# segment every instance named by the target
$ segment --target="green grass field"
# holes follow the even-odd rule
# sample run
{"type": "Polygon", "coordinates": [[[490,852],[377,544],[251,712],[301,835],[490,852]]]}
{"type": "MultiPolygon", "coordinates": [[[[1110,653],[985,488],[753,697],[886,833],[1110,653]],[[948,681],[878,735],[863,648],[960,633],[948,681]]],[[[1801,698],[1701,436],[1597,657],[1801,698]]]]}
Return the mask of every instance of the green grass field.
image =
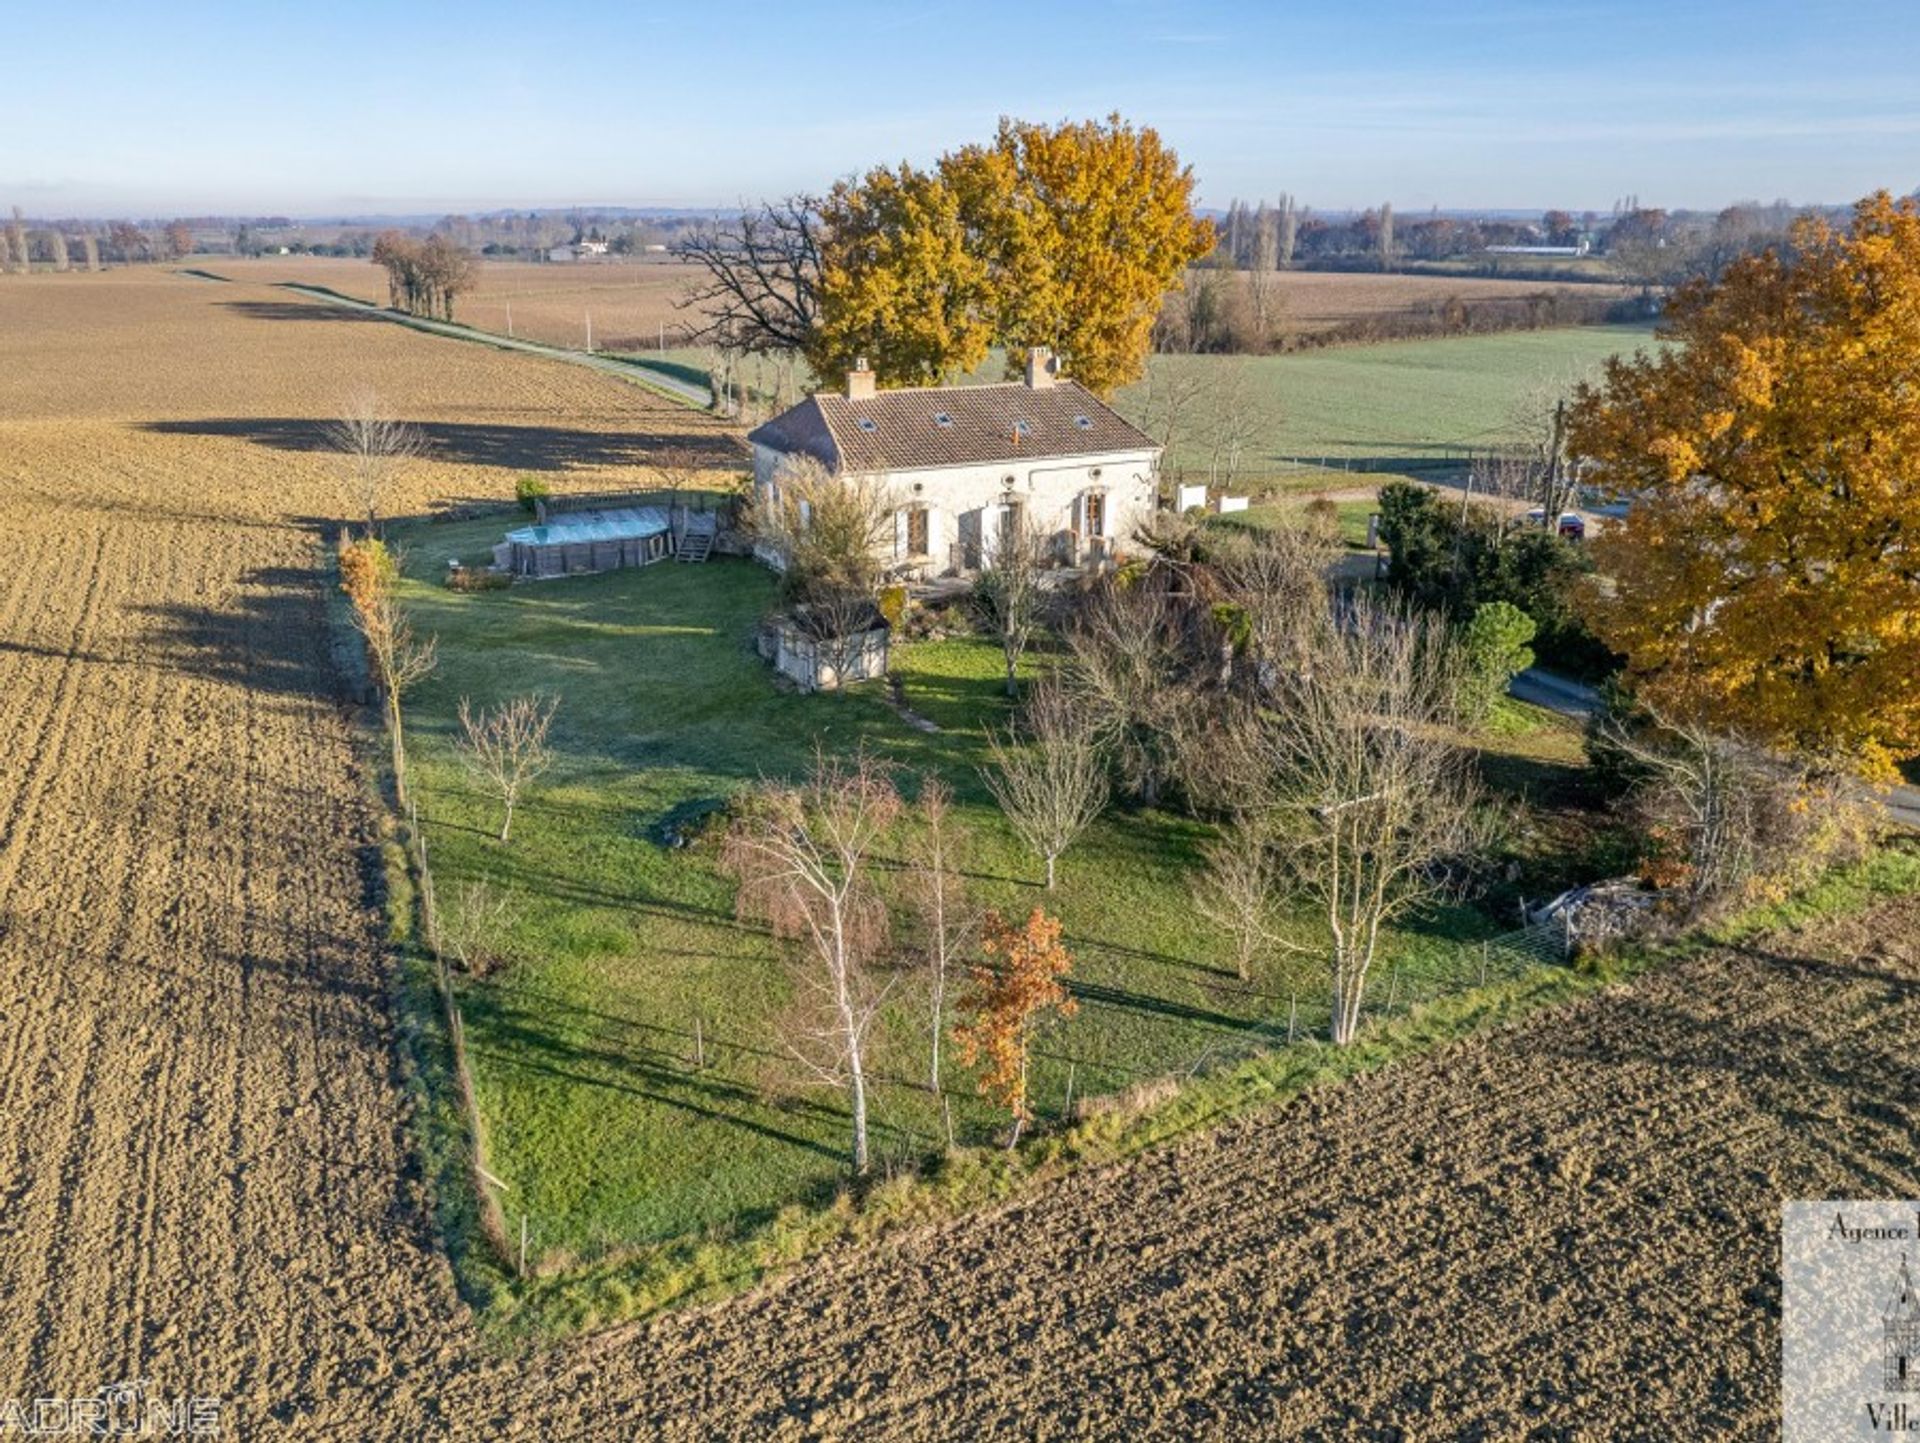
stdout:
{"type": "MultiPolygon", "coordinates": [[[[459,595],[436,584],[449,558],[482,556],[509,517],[394,528],[409,551],[407,601],[420,628],[439,637],[439,668],[410,701],[415,783],[443,907],[457,907],[463,885],[480,878],[508,890],[518,904],[513,965],[489,980],[461,982],[461,999],[493,1170],[509,1185],[510,1213],[531,1215],[534,1256],[548,1267],[766,1218],[785,1203],[823,1199],[844,1179],[847,1121],[839,1094],[801,1087],[779,1040],[789,978],[768,937],[733,919],[732,888],[707,847],[667,850],[652,829],[673,810],[804,769],[816,744],[844,752],[863,745],[899,768],[903,791],[931,772],[953,785],[972,844],[970,881],[978,901],[1018,914],[1041,902],[1064,919],[1081,1014],[1041,1040],[1033,1082],[1041,1116],[1058,1114],[1069,1080],[1082,1097],[1229,1057],[1284,1031],[1291,993],[1298,992],[1303,1027],[1325,1008],[1313,957],[1272,958],[1250,984],[1240,982],[1191,900],[1201,824],[1161,812],[1110,814],[1062,861],[1060,889],[1050,895],[994,810],[978,775],[986,728],[1005,718],[996,648],[974,637],[897,646],[894,661],[910,705],[943,729],[931,734],[906,725],[873,683],[840,696],[784,693],[749,645],[755,622],[774,600],[773,578],[749,563],[724,558],[459,595]],[[522,807],[509,847],[493,841],[497,811],[458,764],[452,740],[459,698],[485,704],[528,690],[560,695],[556,766],[522,807]]],[[[939,1105],[924,1088],[928,1025],[916,978],[896,977],[878,1043],[875,1156],[916,1160],[935,1148],[943,1130],[939,1105]]],[[[1458,943],[1503,929],[1464,906],[1421,921],[1390,939],[1404,1004],[1423,986],[1453,985],[1467,964],[1458,943]]],[[[951,1061],[945,1083],[961,1140],[986,1140],[998,1124],[951,1061]]]]}
{"type": "MultiPolygon", "coordinates": [[[[1550,330],[1336,348],[1271,357],[1157,356],[1150,361],[1157,375],[1197,371],[1217,380],[1236,367],[1245,371],[1266,420],[1244,470],[1253,477],[1285,473],[1297,460],[1360,472],[1398,474],[1451,469],[1473,450],[1483,449],[1512,435],[1516,402],[1543,384],[1563,389],[1596,373],[1607,358],[1654,344],[1651,328],[1610,326],[1550,330]]],[[[1137,388],[1121,393],[1116,404],[1130,415],[1143,403],[1137,388]]]]}

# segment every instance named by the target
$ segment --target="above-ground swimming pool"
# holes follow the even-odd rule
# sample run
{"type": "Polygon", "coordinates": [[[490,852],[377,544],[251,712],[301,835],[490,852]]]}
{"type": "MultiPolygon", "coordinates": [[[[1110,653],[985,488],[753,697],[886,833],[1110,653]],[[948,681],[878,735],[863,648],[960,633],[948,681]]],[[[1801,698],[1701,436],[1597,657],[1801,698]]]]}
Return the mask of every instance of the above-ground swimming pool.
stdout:
{"type": "Polygon", "coordinates": [[[545,577],[646,565],[664,559],[673,549],[668,513],[657,507],[633,507],[563,513],[546,522],[510,531],[496,553],[496,561],[516,575],[545,577]]]}

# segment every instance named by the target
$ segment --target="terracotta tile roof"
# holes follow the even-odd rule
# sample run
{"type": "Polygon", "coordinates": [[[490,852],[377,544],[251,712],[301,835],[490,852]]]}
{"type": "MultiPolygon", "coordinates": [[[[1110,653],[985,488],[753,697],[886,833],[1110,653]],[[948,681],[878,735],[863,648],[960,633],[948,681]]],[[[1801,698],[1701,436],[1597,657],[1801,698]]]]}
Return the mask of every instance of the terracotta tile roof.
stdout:
{"type": "Polygon", "coordinates": [[[886,390],[856,402],[839,393],[818,393],[752,431],[748,440],[781,452],[811,455],[836,472],[896,470],[1129,451],[1158,451],[1158,445],[1075,382],[1062,380],[1034,389],[1019,381],[993,385],[886,390]]]}

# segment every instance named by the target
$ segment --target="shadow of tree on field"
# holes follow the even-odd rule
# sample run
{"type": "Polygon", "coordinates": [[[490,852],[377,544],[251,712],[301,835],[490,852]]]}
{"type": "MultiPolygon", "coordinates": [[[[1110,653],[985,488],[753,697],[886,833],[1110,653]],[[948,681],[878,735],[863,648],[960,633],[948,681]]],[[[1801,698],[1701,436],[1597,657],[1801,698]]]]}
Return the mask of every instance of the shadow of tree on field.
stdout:
{"type": "Polygon", "coordinates": [[[129,608],[148,623],[142,647],[157,663],[187,674],[275,694],[318,698],[339,703],[349,702],[341,669],[335,663],[333,638],[324,612],[325,598],[316,568],[282,566],[253,569],[242,576],[238,593],[222,604],[162,603],[129,608]]]}
{"type": "MultiPolygon", "coordinates": [[[[659,465],[671,452],[700,468],[738,470],[742,455],[729,437],[709,432],[594,431],[554,426],[522,426],[415,421],[409,423],[425,437],[431,459],[454,463],[540,471],[659,465]]],[[[271,450],[304,453],[327,452],[335,449],[327,434],[328,421],[315,418],[214,418],[142,422],[142,428],[152,433],[241,439],[271,450]]],[[[657,416],[635,417],[636,424],[653,424],[657,416]]]]}
{"type": "MultiPolygon", "coordinates": [[[[837,1160],[840,1150],[766,1120],[772,1111],[752,1084],[725,1075],[716,1067],[697,1069],[688,1059],[668,1053],[631,1034],[619,1043],[566,1035],[556,1024],[556,1008],[550,996],[535,1009],[502,992],[471,993],[467,1015],[470,1046],[487,1065],[583,1084],[715,1121],[802,1150],[837,1160]]],[[[810,1099],[788,1104],[791,1111],[836,1123],[845,1115],[822,1100],[810,1099]]],[[[714,1035],[707,1042],[716,1052],[740,1049],[714,1035]]]]}
{"type": "Polygon", "coordinates": [[[216,303],[222,308],[253,319],[276,321],[309,321],[327,323],[347,322],[352,323],[376,322],[384,319],[380,313],[330,306],[283,301],[235,300],[216,303]]]}

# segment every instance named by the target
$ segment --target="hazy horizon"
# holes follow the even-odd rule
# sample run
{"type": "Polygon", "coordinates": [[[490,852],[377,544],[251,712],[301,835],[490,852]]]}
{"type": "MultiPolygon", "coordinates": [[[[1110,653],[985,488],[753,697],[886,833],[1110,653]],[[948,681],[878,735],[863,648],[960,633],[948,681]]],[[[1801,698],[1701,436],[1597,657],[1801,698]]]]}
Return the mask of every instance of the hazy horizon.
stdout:
{"type": "Polygon", "coordinates": [[[15,21],[0,73],[14,116],[0,170],[0,201],[42,216],[284,215],[301,218],[605,207],[707,209],[830,184],[836,177],[988,137],[1001,113],[1046,120],[1120,114],[1156,128],[1193,168],[1202,206],[1289,192],[1316,209],[1599,210],[1628,194],[1667,208],[1713,209],[1746,198],[1840,205],[1880,187],[1903,193],[1920,183],[1920,104],[1908,79],[1920,59],[1920,19],[1895,3],[1704,2],[1685,8],[1634,0],[1552,6],[1499,3],[1443,14],[1405,0],[1364,0],[1333,15],[1276,13],[1252,4],[1126,0],[1103,6],[925,3],[871,19],[866,10],[807,3],[680,15],[578,3],[532,13],[496,3],[391,16],[360,0],[313,12],[276,12],[205,0],[71,27],[60,13],[36,9],[15,21]]]}

